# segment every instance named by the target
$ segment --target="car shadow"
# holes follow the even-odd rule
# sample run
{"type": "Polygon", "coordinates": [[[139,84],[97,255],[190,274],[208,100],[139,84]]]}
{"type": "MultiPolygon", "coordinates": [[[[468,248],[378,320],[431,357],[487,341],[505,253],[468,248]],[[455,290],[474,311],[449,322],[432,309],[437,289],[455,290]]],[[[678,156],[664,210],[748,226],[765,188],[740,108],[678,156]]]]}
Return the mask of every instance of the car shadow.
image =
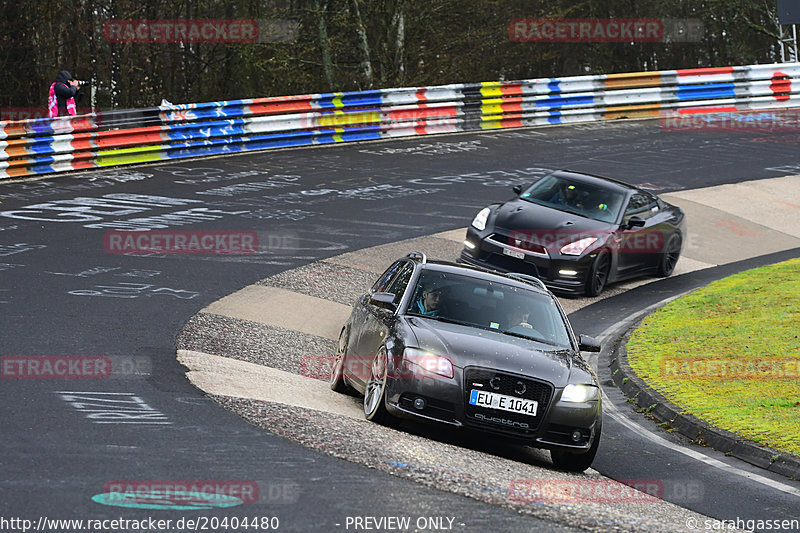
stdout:
{"type": "Polygon", "coordinates": [[[493,435],[467,428],[455,428],[426,421],[396,418],[391,422],[391,427],[399,431],[442,443],[485,453],[499,457],[543,468],[556,470],[550,458],[549,451],[528,446],[524,444],[503,440],[502,436],[493,435]]]}

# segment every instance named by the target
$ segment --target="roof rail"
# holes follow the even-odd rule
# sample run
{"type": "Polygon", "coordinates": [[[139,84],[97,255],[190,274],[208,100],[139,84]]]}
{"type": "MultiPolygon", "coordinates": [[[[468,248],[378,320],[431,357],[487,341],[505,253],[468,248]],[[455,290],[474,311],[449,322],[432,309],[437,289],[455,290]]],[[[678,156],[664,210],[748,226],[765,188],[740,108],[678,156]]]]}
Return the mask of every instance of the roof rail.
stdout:
{"type": "Polygon", "coordinates": [[[544,283],[540,279],[536,277],[520,273],[513,272],[509,273],[506,273],[506,276],[509,277],[533,283],[533,284],[537,285],[541,288],[546,291],[548,290],[544,283]]]}
{"type": "Polygon", "coordinates": [[[422,264],[426,264],[427,262],[427,257],[425,253],[420,251],[412,251],[405,256],[412,259],[418,259],[422,264]]]}

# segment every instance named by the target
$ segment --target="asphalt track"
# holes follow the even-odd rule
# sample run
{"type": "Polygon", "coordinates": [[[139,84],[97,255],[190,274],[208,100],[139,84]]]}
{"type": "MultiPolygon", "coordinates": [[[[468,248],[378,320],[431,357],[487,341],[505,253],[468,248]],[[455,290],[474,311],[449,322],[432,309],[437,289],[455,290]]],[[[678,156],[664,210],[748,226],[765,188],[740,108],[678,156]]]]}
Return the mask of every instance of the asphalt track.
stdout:
{"type": "MultiPolygon", "coordinates": [[[[214,516],[279,516],[282,531],[344,530],[349,516],[453,516],[455,530],[568,530],[568,524],[545,521],[331,458],[257,429],[212,403],[188,383],[175,359],[176,334],[190,317],[220,298],[268,276],[353,250],[463,227],[482,204],[507,198],[511,186],[558,167],[616,176],[662,193],[799,173],[797,135],[712,132],[661,132],[653,121],[600,126],[563,127],[267,153],[77,174],[51,180],[0,185],[2,279],[0,283],[0,353],[4,356],[109,356],[123,368],[145,369],[138,374],[122,371],[102,380],[11,379],[4,374],[0,394],[4,409],[1,498],[3,518],[37,519],[140,518],[151,515],[176,521],[188,511],[131,509],[97,504],[92,498],[120,480],[254,480],[260,496],[245,508],[213,509],[214,516]],[[257,231],[262,248],[257,254],[236,256],[174,255],[144,257],[107,253],[103,240],[107,230],[143,228],[158,223],[171,229],[257,231]],[[149,418],[126,420],[86,409],[114,395],[134,396],[149,418]],[[91,401],[76,400],[74,392],[92,392],[91,401]]],[[[797,518],[797,498],[689,458],[626,433],[632,444],[606,438],[596,464],[597,470],[619,479],[668,479],[678,476],[703,485],[685,505],[717,518],[797,518]]],[[[679,277],[606,300],[619,315],[685,287],[679,277]]],[[[579,329],[600,334],[615,314],[590,307],[572,317],[579,329]]],[[[713,272],[722,274],[739,266],[734,263],[713,272]]],[[[720,461],[749,469],[732,459],[721,457],[720,461]]],[[[750,230],[729,226],[730,234],[750,230]]],[[[704,280],[695,272],[689,284],[704,280]]],[[[622,410],[627,404],[610,396],[622,410]]]]}

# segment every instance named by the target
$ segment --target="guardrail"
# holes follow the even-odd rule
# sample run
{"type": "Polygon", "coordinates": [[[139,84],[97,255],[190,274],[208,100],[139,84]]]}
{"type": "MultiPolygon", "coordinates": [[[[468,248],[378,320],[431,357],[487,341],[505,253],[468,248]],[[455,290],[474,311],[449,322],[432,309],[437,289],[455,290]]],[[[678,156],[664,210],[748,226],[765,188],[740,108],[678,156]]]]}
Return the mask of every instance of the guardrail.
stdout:
{"type": "Polygon", "coordinates": [[[285,147],[515,127],[598,121],[621,118],[678,116],[702,113],[725,113],[800,107],[800,63],[692,69],[405,88],[250,99],[110,111],[87,115],[0,123],[0,179],[154,161],[285,147]]]}

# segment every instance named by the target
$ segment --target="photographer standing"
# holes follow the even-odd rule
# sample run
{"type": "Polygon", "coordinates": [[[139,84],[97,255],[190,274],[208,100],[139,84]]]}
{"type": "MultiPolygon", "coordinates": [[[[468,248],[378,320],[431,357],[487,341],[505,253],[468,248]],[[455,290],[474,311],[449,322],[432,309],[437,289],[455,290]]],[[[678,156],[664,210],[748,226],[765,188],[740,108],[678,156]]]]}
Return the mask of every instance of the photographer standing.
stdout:
{"type": "Polygon", "coordinates": [[[77,115],[75,100],[75,96],[80,87],[80,82],[74,79],[68,71],[62,70],[57,75],[54,82],[51,86],[49,92],[48,106],[50,119],[57,116],[77,115]]]}

